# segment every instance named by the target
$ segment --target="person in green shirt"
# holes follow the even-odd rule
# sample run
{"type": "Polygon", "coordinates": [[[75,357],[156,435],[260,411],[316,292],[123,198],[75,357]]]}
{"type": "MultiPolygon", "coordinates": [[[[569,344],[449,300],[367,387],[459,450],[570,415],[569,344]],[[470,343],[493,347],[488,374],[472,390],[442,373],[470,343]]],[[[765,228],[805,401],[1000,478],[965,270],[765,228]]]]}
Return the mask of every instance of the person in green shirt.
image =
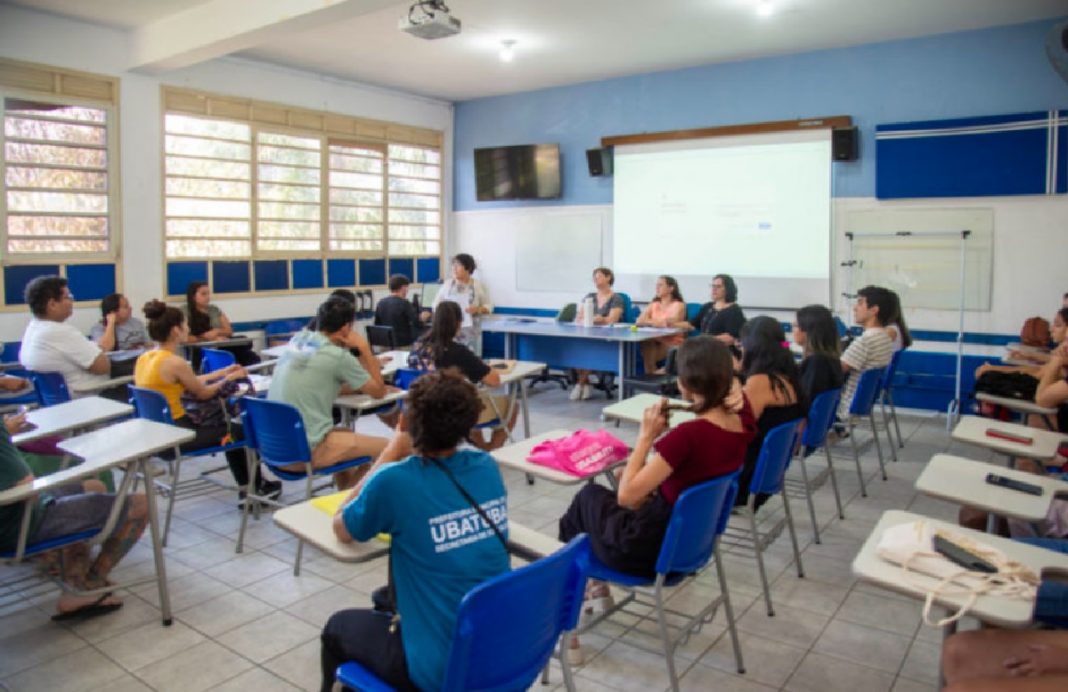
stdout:
{"type": "MultiPolygon", "coordinates": [[[[389,391],[382,378],[379,364],[366,340],[354,330],[355,306],[342,298],[331,297],[318,308],[316,319],[317,331],[305,329],[293,336],[275,368],[267,399],[292,404],[299,410],[303,420],[314,467],[321,468],[362,456],[378,458],[388,439],[359,434],[349,429],[335,428],[332,416],[333,401],[340,395],[362,393],[379,399],[389,391]],[[359,361],[349,350],[357,349],[360,354],[359,361]]],[[[356,484],[370,464],[335,473],[335,483],[339,489],[347,489],[356,484]]]]}
{"type": "MultiPolygon", "coordinates": [[[[116,494],[106,493],[103,482],[93,479],[54,488],[33,498],[27,545],[104,527],[116,499],[116,494]]],[[[146,497],[142,494],[127,495],[126,501],[113,530],[94,559],[88,542],[79,542],[42,555],[47,563],[56,564],[57,553],[62,552],[63,580],[73,591],[90,591],[109,586],[107,575],[140,538],[148,518],[146,497]]],[[[54,621],[84,619],[116,610],[122,606],[122,601],[111,593],[83,596],[65,590],[58,600],[54,621]]],[[[0,492],[18,485],[33,483],[34,476],[13,443],[6,426],[0,426],[0,492]]],[[[0,506],[0,551],[14,551],[17,545],[25,503],[16,503],[0,506]]]]}

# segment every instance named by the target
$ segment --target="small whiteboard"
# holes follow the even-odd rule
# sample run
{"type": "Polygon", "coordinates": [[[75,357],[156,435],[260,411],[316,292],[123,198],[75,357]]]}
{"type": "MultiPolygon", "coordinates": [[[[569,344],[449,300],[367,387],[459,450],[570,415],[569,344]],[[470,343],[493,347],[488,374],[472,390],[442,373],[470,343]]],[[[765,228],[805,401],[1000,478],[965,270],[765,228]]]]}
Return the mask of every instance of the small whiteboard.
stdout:
{"type": "Polygon", "coordinates": [[[852,267],[852,291],[867,285],[878,285],[897,291],[906,309],[921,308],[944,310],[961,310],[960,285],[961,249],[960,230],[972,231],[965,243],[965,267],[964,310],[990,311],[992,296],[994,214],[992,209],[885,209],[847,213],[845,231],[855,233],[850,250],[850,258],[854,263],[852,267]],[[908,231],[915,235],[901,236],[881,235],[908,231]],[[869,238],[864,234],[881,234],[869,238]]]}
{"type": "Polygon", "coordinates": [[[604,216],[598,211],[566,212],[524,215],[514,218],[516,239],[516,288],[521,291],[568,292],[583,294],[591,290],[591,277],[593,270],[602,265],[603,231],[604,216]]]}

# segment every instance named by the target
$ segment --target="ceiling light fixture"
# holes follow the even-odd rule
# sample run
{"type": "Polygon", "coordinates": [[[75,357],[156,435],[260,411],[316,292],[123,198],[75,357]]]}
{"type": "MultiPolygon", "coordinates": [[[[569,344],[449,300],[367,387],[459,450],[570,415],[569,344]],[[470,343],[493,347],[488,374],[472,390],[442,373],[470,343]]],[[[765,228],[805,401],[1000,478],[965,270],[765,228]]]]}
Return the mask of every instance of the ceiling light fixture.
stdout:
{"type": "Polygon", "coordinates": [[[501,41],[501,47],[499,51],[499,59],[503,62],[508,63],[512,62],[515,56],[514,49],[516,42],[517,41],[509,39],[501,41]]]}
{"type": "Polygon", "coordinates": [[[774,6],[772,0],[758,0],[756,7],[757,14],[762,17],[769,17],[774,11],[774,6]]]}

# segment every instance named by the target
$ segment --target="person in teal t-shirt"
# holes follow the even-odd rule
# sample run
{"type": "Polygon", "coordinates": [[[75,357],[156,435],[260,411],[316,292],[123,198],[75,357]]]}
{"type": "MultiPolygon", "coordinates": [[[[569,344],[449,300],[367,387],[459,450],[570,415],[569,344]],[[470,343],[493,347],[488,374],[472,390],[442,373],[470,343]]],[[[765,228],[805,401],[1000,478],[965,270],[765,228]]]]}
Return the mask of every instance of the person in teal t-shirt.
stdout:
{"type": "MultiPolygon", "coordinates": [[[[353,330],[355,306],[347,300],[331,297],[318,308],[316,320],[318,331],[302,330],[292,338],[275,368],[267,399],[290,403],[300,411],[312,456],[312,465],[316,468],[328,467],[343,461],[365,456],[377,457],[388,442],[385,438],[362,435],[348,429],[334,428],[332,414],[333,402],[339,395],[361,393],[377,398],[384,396],[388,390],[382,379],[379,365],[366,340],[353,330]],[[358,361],[350,352],[351,347],[358,349],[361,355],[358,361]]],[[[335,481],[339,489],[352,488],[367,465],[335,473],[335,481]]]]}
{"type": "Polygon", "coordinates": [[[506,491],[495,460],[483,451],[456,449],[479,416],[481,404],[476,388],[457,373],[437,370],[418,379],[410,389],[405,412],[394,437],[364,481],[354,489],[334,518],[334,531],[341,542],[366,541],[383,532],[391,535],[391,568],[400,628],[391,627],[393,614],[361,608],[336,612],[322,630],[322,691],[331,690],[338,664],[355,660],[397,689],[437,690],[443,681],[459,604],[465,594],[480,583],[509,570],[509,557],[501,539],[507,538],[506,491]],[[458,488],[462,487],[482,509],[481,515],[458,488]],[[496,526],[500,536],[488,525],[486,518],[496,526]]]}

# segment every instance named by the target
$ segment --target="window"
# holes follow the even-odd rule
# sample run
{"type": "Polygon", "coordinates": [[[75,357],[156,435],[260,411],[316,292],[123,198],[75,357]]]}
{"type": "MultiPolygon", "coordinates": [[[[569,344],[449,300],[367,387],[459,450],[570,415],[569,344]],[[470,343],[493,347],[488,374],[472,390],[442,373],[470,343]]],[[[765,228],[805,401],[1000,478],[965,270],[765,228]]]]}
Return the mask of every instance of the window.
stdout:
{"type": "Polygon", "coordinates": [[[77,261],[83,259],[113,259],[117,254],[117,159],[112,152],[116,135],[113,124],[114,81],[4,60],[0,65],[0,106],[2,110],[2,159],[3,200],[0,206],[0,253],[6,265],[15,262],[54,261],[58,257],[77,261]]]}
{"type": "Polygon", "coordinates": [[[167,260],[364,257],[373,258],[438,256],[441,251],[441,133],[365,120],[165,87],[165,251],[167,260]]]}

